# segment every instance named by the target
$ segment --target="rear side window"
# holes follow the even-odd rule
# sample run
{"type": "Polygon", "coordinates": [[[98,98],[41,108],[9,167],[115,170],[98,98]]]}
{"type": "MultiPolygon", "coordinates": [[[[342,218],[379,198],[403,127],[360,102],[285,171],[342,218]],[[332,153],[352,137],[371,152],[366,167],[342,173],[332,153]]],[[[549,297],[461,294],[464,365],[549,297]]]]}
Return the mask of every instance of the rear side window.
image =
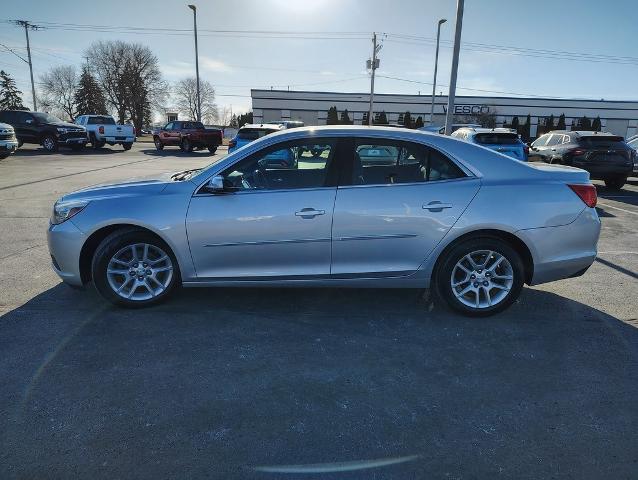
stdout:
{"type": "Polygon", "coordinates": [[[547,143],[548,138],[549,140],[549,135],[543,135],[540,137],[532,143],[532,146],[537,147],[541,146],[545,146],[547,143]]]}
{"type": "Polygon", "coordinates": [[[399,141],[371,139],[366,140],[362,139],[356,143],[353,162],[352,185],[381,185],[415,183],[459,178],[465,176],[461,169],[439,151],[421,144],[399,141]]]}
{"type": "Polygon", "coordinates": [[[586,148],[604,148],[613,146],[617,147],[622,145],[623,141],[623,137],[615,136],[581,136],[578,143],[582,146],[586,148]]]}
{"type": "Polygon", "coordinates": [[[513,133],[497,133],[494,132],[490,133],[480,133],[474,136],[476,143],[483,145],[510,145],[520,143],[517,134],[513,133]]]}
{"type": "Polygon", "coordinates": [[[239,139],[252,141],[274,132],[275,130],[266,129],[250,128],[246,128],[244,129],[240,129],[237,135],[239,139]]]}
{"type": "Polygon", "coordinates": [[[103,125],[115,125],[115,122],[113,118],[109,116],[90,116],[92,117],[88,117],[88,121],[87,124],[92,125],[100,124],[103,125]]]}
{"type": "Polygon", "coordinates": [[[562,142],[562,139],[563,135],[556,134],[552,134],[548,142],[547,141],[547,146],[551,146],[556,145],[562,142]]]}

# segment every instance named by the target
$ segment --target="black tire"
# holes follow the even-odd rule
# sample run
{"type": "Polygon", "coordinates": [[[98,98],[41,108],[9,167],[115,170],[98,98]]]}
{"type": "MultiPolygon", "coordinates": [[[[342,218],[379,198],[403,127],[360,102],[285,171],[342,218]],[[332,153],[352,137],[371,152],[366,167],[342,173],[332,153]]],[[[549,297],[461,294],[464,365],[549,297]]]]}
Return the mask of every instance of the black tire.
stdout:
{"type": "Polygon", "coordinates": [[[48,152],[53,153],[51,152],[56,152],[58,149],[57,139],[52,135],[47,135],[42,138],[42,145],[44,149],[48,152]]]}
{"type": "Polygon", "coordinates": [[[97,140],[94,134],[91,134],[90,141],[92,148],[97,150],[98,149],[102,148],[105,144],[105,142],[97,140]]]}
{"type": "Polygon", "coordinates": [[[211,154],[215,154],[215,153],[217,149],[216,145],[215,147],[211,146],[207,148],[209,149],[208,150],[211,154]]]}
{"type": "Polygon", "coordinates": [[[192,152],[194,148],[192,144],[188,138],[183,138],[180,144],[180,148],[183,152],[190,153],[192,152]]]}
{"type": "Polygon", "coordinates": [[[154,142],[156,150],[160,151],[164,149],[164,146],[159,138],[160,137],[154,137],[154,142]]]}
{"type": "Polygon", "coordinates": [[[127,143],[123,143],[122,146],[126,151],[130,150],[132,147],[132,143],[128,142],[127,143]]]}
{"type": "MultiPolygon", "coordinates": [[[[482,317],[493,315],[506,309],[519,297],[524,283],[524,266],[521,258],[514,248],[504,241],[495,237],[484,236],[468,239],[460,242],[445,253],[438,265],[434,280],[437,296],[442,299],[453,309],[467,316],[482,317]],[[452,285],[456,265],[467,255],[479,251],[490,251],[505,257],[511,267],[511,273],[506,273],[512,277],[512,283],[505,296],[492,306],[471,307],[462,302],[457,296],[458,292],[452,285]]],[[[472,281],[456,287],[462,291],[466,285],[476,288],[478,283],[485,281],[497,284],[494,278],[486,278],[487,268],[484,273],[481,268],[473,272],[479,274],[476,282],[472,281]]],[[[487,302],[485,294],[486,289],[478,284],[478,294],[473,297],[481,302],[481,291],[483,299],[487,302]]],[[[498,294],[503,290],[493,287],[487,290],[491,295],[498,294]]],[[[506,264],[502,262],[495,272],[501,268],[505,268],[506,264]]],[[[462,297],[468,300],[466,296],[474,293],[470,292],[462,297]]],[[[471,278],[469,272],[466,278],[471,278]]]]}
{"type": "Polygon", "coordinates": [[[133,228],[126,228],[112,233],[103,240],[97,248],[92,260],[92,279],[97,292],[105,299],[118,306],[129,308],[140,308],[157,304],[167,299],[170,295],[181,283],[179,267],[172,251],[165,242],[146,231],[133,228]],[[169,257],[173,268],[170,282],[163,291],[152,298],[147,300],[129,300],[122,297],[115,292],[109,283],[106,272],[110,260],[117,252],[126,247],[137,243],[144,243],[161,248],[169,257]]]}
{"type": "Polygon", "coordinates": [[[625,184],[627,180],[627,177],[612,177],[614,178],[609,178],[604,180],[606,187],[613,190],[620,190],[625,184]]]}
{"type": "Polygon", "coordinates": [[[10,154],[9,152],[4,152],[0,153],[0,160],[6,159],[10,154]]]}
{"type": "Polygon", "coordinates": [[[21,148],[23,146],[24,142],[19,139],[18,140],[18,148],[21,148]]]}

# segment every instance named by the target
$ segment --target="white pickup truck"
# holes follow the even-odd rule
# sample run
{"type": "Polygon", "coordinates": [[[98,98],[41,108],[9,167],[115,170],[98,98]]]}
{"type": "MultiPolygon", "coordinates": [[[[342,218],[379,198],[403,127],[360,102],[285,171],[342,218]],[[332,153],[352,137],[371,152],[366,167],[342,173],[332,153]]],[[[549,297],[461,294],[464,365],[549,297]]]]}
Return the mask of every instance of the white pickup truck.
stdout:
{"type": "Polygon", "coordinates": [[[102,148],[106,144],[112,145],[121,144],[125,150],[129,150],[135,140],[135,133],[133,125],[118,125],[112,116],[104,115],[83,115],[76,118],[75,123],[85,127],[91,144],[94,149],[102,148]]]}

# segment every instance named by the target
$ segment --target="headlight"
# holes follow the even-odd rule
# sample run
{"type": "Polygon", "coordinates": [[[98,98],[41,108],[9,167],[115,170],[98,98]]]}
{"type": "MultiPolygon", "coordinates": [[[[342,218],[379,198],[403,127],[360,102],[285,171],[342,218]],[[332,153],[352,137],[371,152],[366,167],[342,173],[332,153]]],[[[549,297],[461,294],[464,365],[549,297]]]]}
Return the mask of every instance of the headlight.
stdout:
{"type": "Polygon", "coordinates": [[[54,204],[53,211],[51,219],[51,223],[56,225],[61,223],[71,218],[84,209],[89,202],[87,201],[72,201],[58,201],[54,204]]]}
{"type": "Polygon", "coordinates": [[[68,133],[69,129],[64,127],[58,127],[57,130],[58,133],[62,133],[63,134],[68,133]]]}

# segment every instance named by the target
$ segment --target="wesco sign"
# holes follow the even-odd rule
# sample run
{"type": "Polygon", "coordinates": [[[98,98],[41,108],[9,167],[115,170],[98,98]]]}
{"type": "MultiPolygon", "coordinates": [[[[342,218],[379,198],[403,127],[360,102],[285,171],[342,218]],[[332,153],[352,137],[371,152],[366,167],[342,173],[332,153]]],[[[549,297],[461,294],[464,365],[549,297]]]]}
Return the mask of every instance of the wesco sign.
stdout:
{"type": "MultiPolygon", "coordinates": [[[[486,114],[490,112],[489,106],[485,105],[458,104],[454,106],[454,114],[463,115],[482,114],[486,114]]],[[[447,113],[447,107],[444,103],[443,107],[444,113],[447,113]]]]}

